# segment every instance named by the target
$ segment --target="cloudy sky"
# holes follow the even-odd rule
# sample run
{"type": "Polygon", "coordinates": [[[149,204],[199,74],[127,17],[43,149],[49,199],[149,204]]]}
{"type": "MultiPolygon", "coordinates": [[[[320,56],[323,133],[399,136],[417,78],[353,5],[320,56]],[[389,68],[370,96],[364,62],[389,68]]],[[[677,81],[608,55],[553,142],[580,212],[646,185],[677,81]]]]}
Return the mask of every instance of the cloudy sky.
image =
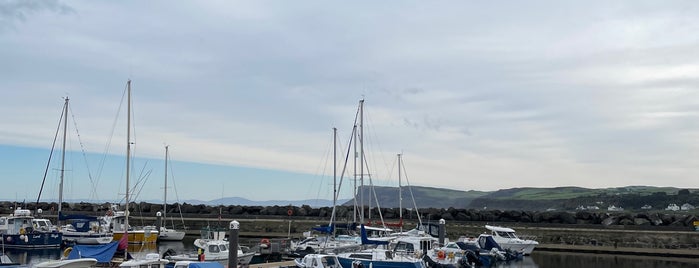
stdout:
{"type": "MultiPolygon", "coordinates": [[[[359,100],[365,98],[365,148],[374,184],[397,186],[395,155],[402,151],[409,184],[467,190],[493,190],[516,187],[579,186],[596,188],[635,185],[671,186],[697,188],[699,171],[699,14],[697,1],[360,1],[356,2],[302,1],[0,1],[0,115],[0,175],[5,184],[0,190],[0,200],[36,200],[65,96],[71,98],[66,198],[114,199],[124,194],[125,114],[123,96],[127,80],[132,79],[136,158],[132,177],[142,178],[138,199],[162,198],[164,144],[170,145],[173,172],[178,198],[211,200],[223,196],[238,196],[256,200],[330,198],[332,127],[337,127],[341,150],[346,152],[359,100]]],[[[53,158],[44,191],[46,198],[56,197],[58,166],[53,158]]]]}

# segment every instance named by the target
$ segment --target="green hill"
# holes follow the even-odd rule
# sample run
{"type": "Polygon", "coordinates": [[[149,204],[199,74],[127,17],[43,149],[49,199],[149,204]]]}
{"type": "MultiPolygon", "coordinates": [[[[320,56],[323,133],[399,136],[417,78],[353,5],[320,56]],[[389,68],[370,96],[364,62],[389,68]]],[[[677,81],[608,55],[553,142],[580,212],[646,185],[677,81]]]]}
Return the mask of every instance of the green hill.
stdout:
{"type": "MultiPolygon", "coordinates": [[[[684,195],[679,194],[682,189],[673,187],[634,186],[594,189],[578,187],[565,187],[543,188],[525,187],[519,188],[503,189],[491,192],[477,191],[462,191],[449,189],[415,186],[403,187],[403,197],[402,208],[413,208],[415,203],[419,208],[465,208],[515,210],[544,210],[549,209],[572,210],[579,206],[596,206],[604,210],[610,205],[630,207],[629,209],[638,209],[642,206],[649,205],[659,209],[665,207],[670,203],[682,204],[687,203],[699,205],[699,191],[693,190],[684,195]]],[[[366,186],[362,188],[364,199],[363,204],[376,207],[376,198],[381,208],[398,208],[398,187],[373,187],[373,192],[366,186]]],[[[351,205],[354,200],[350,200],[344,205],[351,205]]],[[[360,201],[361,194],[357,194],[360,201]]]]}

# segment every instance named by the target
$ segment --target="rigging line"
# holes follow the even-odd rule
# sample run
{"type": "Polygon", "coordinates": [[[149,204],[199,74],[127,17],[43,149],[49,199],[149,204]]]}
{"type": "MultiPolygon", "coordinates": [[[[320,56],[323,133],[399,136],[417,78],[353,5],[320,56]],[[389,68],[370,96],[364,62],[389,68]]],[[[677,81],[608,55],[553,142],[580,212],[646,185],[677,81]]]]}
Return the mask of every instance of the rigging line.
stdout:
{"type": "MultiPolygon", "coordinates": [[[[367,142],[368,142],[370,147],[374,145],[370,142],[375,140],[378,150],[380,158],[383,162],[385,168],[388,169],[389,166],[387,158],[381,145],[381,141],[378,136],[374,127],[374,121],[371,113],[367,112],[367,108],[365,106],[364,110],[365,120],[365,128],[368,128],[369,133],[367,142]]],[[[377,160],[376,158],[372,156],[372,161],[374,162],[374,166],[378,167],[377,160]]],[[[371,108],[368,109],[371,110],[371,108]]]]}
{"type": "Polygon", "coordinates": [[[96,193],[97,186],[94,181],[92,176],[88,161],[87,160],[86,152],[84,144],[81,139],[81,136],[79,130],[77,126],[77,121],[71,107],[69,107],[69,111],[72,119],[73,119],[73,123],[78,140],[81,150],[82,154],[88,173],[88,177],[92,185],[91,189],[91,193],[92,197],[97,197],[97,191],[96,193]]]}
{"type": "MultiPolygon", "coordinates": [[[[63,122],[64,112],[65,109],[62,109],[62,110],[58,125],[54,138],[47,163],[40,189],[37,199],[36,204],[38,206],[39,201],[43,191],[43,189],[48,171],[50,167],[50,164],[59,132],[60,132],[61,123],[63,122]]],[[[66,103],[65,102],[64,107],[68,104],[66,103]]]]}
{"type": "MultiPolygon", "coordinates": [[[[347,148],[347,152],[345,156],[345,159],[342,171],[340,177],[340,181],[338,185],[338,189],[335,197],[336,201],[339,196],[339,192],[341,191],[342,183],[344,180],[344,176],[346,173],[349,162],[348,160],[350,155],[352,151],[353,139],[354,136],[356,131],[356,127],[354,127],[351,135],[350,136],[347,148]]],[[[355,202],[356,204],[356,196],[351,197],[355,202]]]]}
{"type": "MultiPolygon", "coordinates": [[[[128,87],[128,83],[124,88],[122,95],[117,111],[116,115],[112,124],[112,129],[106,144],[105,143],[104,152],[100,160],[98,165],[98,169],[96,177],[96,184],[100,184],[99,183],[101,176],[111,145],[114,134],[116,130],[116,126],[118,121],[120,112],[125,99],[128,87]]],[[[121,179],[119,182],[120,190],[121,188],[121,179]]]]}
{"type": "Polygon", "coordinates": [[[332,151],[332,140],[329,146],[324,150],[323,157],[320,162],[316,168],[314,179],[311,182],[311,183],[307,189],[306,194],[309,195],[314,186],[315,181],[320,181],[318,185],[317,190],[315,196],[316,198],[315,203],[317,206],[320,198],[320,194],[324,184],[323,182],[326,174],[328,165],[329,157],[332,151]],[[322,169],[322,173],[318,171],[322,169]]]}
{"type": "MultiPolygon", "coordinates": [[[[379,219],[381,220],[383,228],[386,229],[386,226],[382,214],[380,205],[378,201],[378,197],[376,193],[372,178],[371,172],[368,173],[370,188],[370,195],[373,191],[373,195],[376,203],[376,207],[379,215],[379,219]]],[[[371,212],[371,205],[370,208],[369,212],[371,212]]],[[[366,157],[365,160],[366,162],[366,157]]],[[[368,166],[367,169],[368,171],[368,166]]]]}
{"type": "MultiPolygon", "coordinates": [[[[169,172],[173,187],[173,189],[175,192],[178,208],[180,216],[184,229],[187,229],[183,217],[182,212],[180,208],[180,202],[178,194],[177,187],[175,179],[174,170],[172,166],[172,162],[170,161],[171,157],[171,153],[169,153],[166,159],[167,162],[168,160],[168,164],[169,172]]],[[[174,229],[174,218],[172,223],[174,229]]]]}
{"type": "Polygon", "coordinates": [[[420,226],[422,226],[422,221],[420,217],[419,209],[416,203],[413,192],[412,187],[409,180],[403,159],[403,157],[401,157],[401,167],[402,171],[407,183],[411,198],[412,199],[418,221],[420,226]]]}

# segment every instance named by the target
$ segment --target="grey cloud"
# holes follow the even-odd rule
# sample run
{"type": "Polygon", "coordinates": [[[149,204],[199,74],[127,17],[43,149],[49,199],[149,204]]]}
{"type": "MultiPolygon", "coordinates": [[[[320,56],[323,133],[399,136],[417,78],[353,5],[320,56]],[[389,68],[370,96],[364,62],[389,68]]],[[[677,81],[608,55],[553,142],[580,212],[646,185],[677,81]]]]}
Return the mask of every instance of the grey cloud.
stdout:
{"type": "Polygon", "coordinates": [[[24,22],[32,15],[39,12],[48,11],[60,14],[66,14],[75,13],[74,9],[58,0],[48,0],[44,1],[40,0],[8,0],[0,2],[0,30],[4,27],[11,27],[16,22],[24,22]]]}

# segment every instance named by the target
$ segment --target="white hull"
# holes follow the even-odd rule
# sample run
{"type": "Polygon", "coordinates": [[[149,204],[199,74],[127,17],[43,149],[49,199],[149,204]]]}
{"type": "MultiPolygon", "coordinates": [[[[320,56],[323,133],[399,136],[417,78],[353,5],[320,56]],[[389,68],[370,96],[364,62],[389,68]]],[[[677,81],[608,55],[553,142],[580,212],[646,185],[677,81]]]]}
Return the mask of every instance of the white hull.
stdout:
{"type": "Polygon", "coordinates": [[[36,264],[34,267],[40,267],[44,268],[53,267],[70,268],[93,267],[97,264],[97,259],[93,258],[79,258],[81,259],[64,260],[48,261],[36,264]]]}
{"type": "Polygon", "coordinates": [[[63,241],[76,243],[77,244],[96,245],[105,244],[109,243],[113,241],[113,236],[111,233],[93,234],[95,233],[90,234],[78,232],[63,232],[63,241]]]}
{"type": "Polygon", "coordinates": [[[180,241],[184,239],[185,233],[184,231],[178,231],[170,229],[161,228],[158,238],[161,241],[180,241]]]}

